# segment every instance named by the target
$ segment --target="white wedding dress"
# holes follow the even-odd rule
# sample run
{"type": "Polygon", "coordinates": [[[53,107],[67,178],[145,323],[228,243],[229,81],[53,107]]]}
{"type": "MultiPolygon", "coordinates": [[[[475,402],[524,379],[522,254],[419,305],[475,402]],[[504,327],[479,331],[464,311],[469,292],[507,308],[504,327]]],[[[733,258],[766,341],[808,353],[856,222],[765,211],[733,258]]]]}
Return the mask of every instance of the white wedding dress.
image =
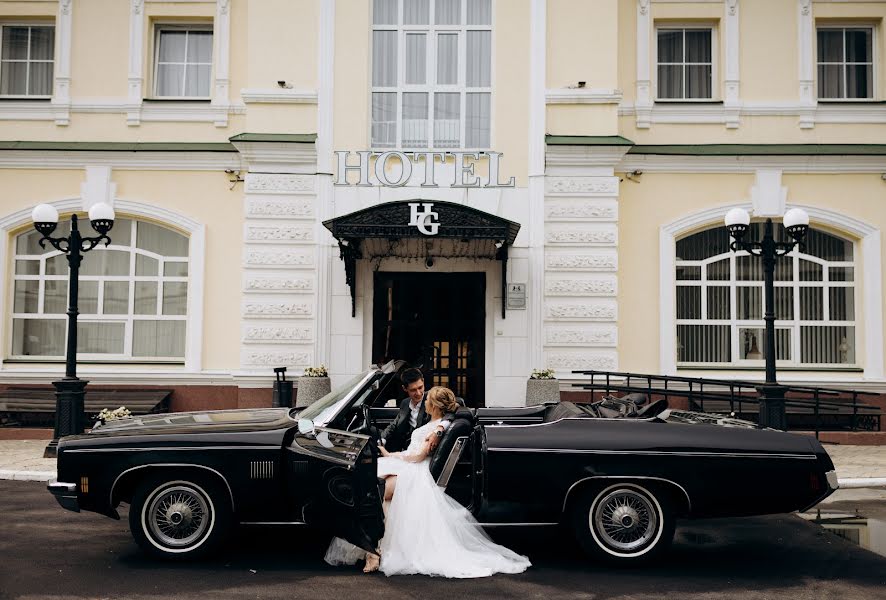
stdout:
{"type": "MultiPolygon", "coordinates": [[[[527,558],[491,541],[471,513],[437,486],[430,472],[427,458],[419,462],[409,462],[396,457],[380,457],[378,461],[378,477],[397,475],[395,493],[387,511],[384,536],[380,542],[380,570],[388,576],[398,574],[420,574],[453,578],[468,578],[489,576],[496,573],[518,573],[527,569],[531,564],[527,558]]],[[[329,564],[353,564],[363,557],[365,552],[336,537],[330,545],[325,558],[329,564]]],[[[405,455],[418,455],[428,434],[440,424],[438,419],[414,430],[405,455]]]]}

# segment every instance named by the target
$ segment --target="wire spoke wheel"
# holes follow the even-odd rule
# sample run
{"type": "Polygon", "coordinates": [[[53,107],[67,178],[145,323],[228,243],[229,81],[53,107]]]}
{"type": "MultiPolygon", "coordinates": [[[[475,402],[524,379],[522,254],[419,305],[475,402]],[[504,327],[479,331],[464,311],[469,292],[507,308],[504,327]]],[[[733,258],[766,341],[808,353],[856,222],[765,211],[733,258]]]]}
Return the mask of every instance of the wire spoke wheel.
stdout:
{"type": "Polygon", "coordinates": [[[638,552],[655,540],[661,529],[659,509],[651,497],[635,488],[620,486],[609,491],[598,499],[589,515],[589,526],[596,534],[602,543],[617,554],[628,554],[638,552]]]}
{"type": "Polygon", "coordinates": [[[185,483],[178,484],[157,490],[149,502],[145,510],[145,515],[150,535],[161,545],[172,548],[186,548],[200,541],[204,536],[210,526],[212,515],[211,504],[202,489],[185,483]]]}

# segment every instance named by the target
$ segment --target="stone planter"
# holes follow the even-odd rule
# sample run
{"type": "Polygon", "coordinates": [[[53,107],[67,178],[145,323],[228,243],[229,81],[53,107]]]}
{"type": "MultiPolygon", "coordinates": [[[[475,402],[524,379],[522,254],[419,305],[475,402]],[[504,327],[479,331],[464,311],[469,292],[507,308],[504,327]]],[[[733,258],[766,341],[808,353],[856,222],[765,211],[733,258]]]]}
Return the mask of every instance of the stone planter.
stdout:
{"type": "Polygon", "coordinates": [[[302,408],[310,405],[331,391],[330,377],[299,377],[297,382],[296,401],[296,407],[302,408]]]}
{"type": "Polygon", "coordinates": [[[560,401],[559,380],[555,379],[527,379],[526,401],[526,406],[548,403],[556,403],[560,401]]]}

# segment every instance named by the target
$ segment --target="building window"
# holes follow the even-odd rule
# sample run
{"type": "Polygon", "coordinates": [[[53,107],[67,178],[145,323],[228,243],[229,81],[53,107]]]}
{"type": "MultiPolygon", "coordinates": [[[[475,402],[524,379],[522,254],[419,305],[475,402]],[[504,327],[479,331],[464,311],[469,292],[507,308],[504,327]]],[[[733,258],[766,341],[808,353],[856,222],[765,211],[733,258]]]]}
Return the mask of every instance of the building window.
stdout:
{"type": "Polygon", "coordinates": [[[0,28],[0,96],[22,96],[51,97],[53,89],[54,53],[55,30],[53,25],[5,25],[0,28]]]}
{"type": "MultiPolygon", "coordinates": [[[[724,227],[715,227],[676,241],[676,349],[678,366],[720,365],[725,366],[763,366],[765,357],[764,289],[762,260],[745,252],[732,253],[728,246],[728,235],[724,227]]],[[[851,241],[817,230],[810,230],[802,252],[795,250],[777,261],[775,273],[775,296],[777,364],[814,368],[856,366],[856,314],[854,245],[851,241]]],[[[752,223],[748,238],[761,239],[763,234],[763,223],[752,223]]],[[[777,240],[783,233],[782,228],[776,228],[777,240]]]]}
{"type": "Polygon", "coordinates": [[[459,148],[488,149],[490,145],[491,114],[492,15],[491,0],[373,0],[371,110],[371,145],[375,148],[421,149],[425,148],[446,149],[459,148]]]}
{"type": "Polygon", "coordinates": [[[213,41],[213,34],[211,26],[173,26],[166,25],[157,27],[156,40],[154,83],[154,96],[160,98],[194,98],[209,99],[211,89],[213,41]]]}
{"type": "MultiPolygon", "coordinates": [[[[112,241],[109,247],[99,246],[84,256],[80,267],[79,288],[78,353],[81,359],[104,359],[124,361],[161,361],[182,362],[185,356],[189,258],[189,239],[180,233],[153,223],[119,218],[110,234],[112,241]]],[[[39,246],[40,235],[34,230],[17,235],[14,241],[14,289],[10,359],[59,359],[64,357],[66,349],[68,273],[67,257],[48,245],[44,249],[39,246]]],[[[61,220],[57,231],[59,235],[69,235],[69,221],[61,220]]]]}
{"type": "Polygon", "coordinates": [[[712,28],[661,28],[657,28],[657,100],[713,100],[713,83],[714,75],[713,50],[714,37],[712,28]]]}
{"type": "Polygon", "coordinates": [[[817,59],[818,99],[855,100],[873,99],[873,29],[869,27],[819,27],[817,31],[817,59]]]}

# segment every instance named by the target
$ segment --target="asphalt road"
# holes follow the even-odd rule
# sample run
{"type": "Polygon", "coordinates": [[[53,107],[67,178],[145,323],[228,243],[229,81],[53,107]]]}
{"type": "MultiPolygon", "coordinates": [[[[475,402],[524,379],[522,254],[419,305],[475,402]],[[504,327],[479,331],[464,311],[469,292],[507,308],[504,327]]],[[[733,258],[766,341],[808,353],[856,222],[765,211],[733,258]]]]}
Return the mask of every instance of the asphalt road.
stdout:
{"type": "Polygon", "coordinates": [[[453,598],[607,598],[706,600],[721,598],[765,598],[867,600],[886,597],[886,559],[859,548],[792,515],[685,522],[680,523],[672,550],[660,563],[636,569],[617,569],[589,562],[559,529],[497,531],[492,537],[531,558],[534,566],[524,574],[471,580],[443,580],[420,576],[386,578],[378,573],[367,577],[354,568],[332,568],[321,562],[327,538],[298,527],[242,529],[222,555],[203,562],[179,564],[150,560],[141,554],[129,534],[126,518],[118,522],[92,513],[71,513],[58,506],[41,483],[0,481],[0,597],[33,600],[44,598],[183,599],[310,598],[316,600],[431,598],[438,600],[453,598]]]}

